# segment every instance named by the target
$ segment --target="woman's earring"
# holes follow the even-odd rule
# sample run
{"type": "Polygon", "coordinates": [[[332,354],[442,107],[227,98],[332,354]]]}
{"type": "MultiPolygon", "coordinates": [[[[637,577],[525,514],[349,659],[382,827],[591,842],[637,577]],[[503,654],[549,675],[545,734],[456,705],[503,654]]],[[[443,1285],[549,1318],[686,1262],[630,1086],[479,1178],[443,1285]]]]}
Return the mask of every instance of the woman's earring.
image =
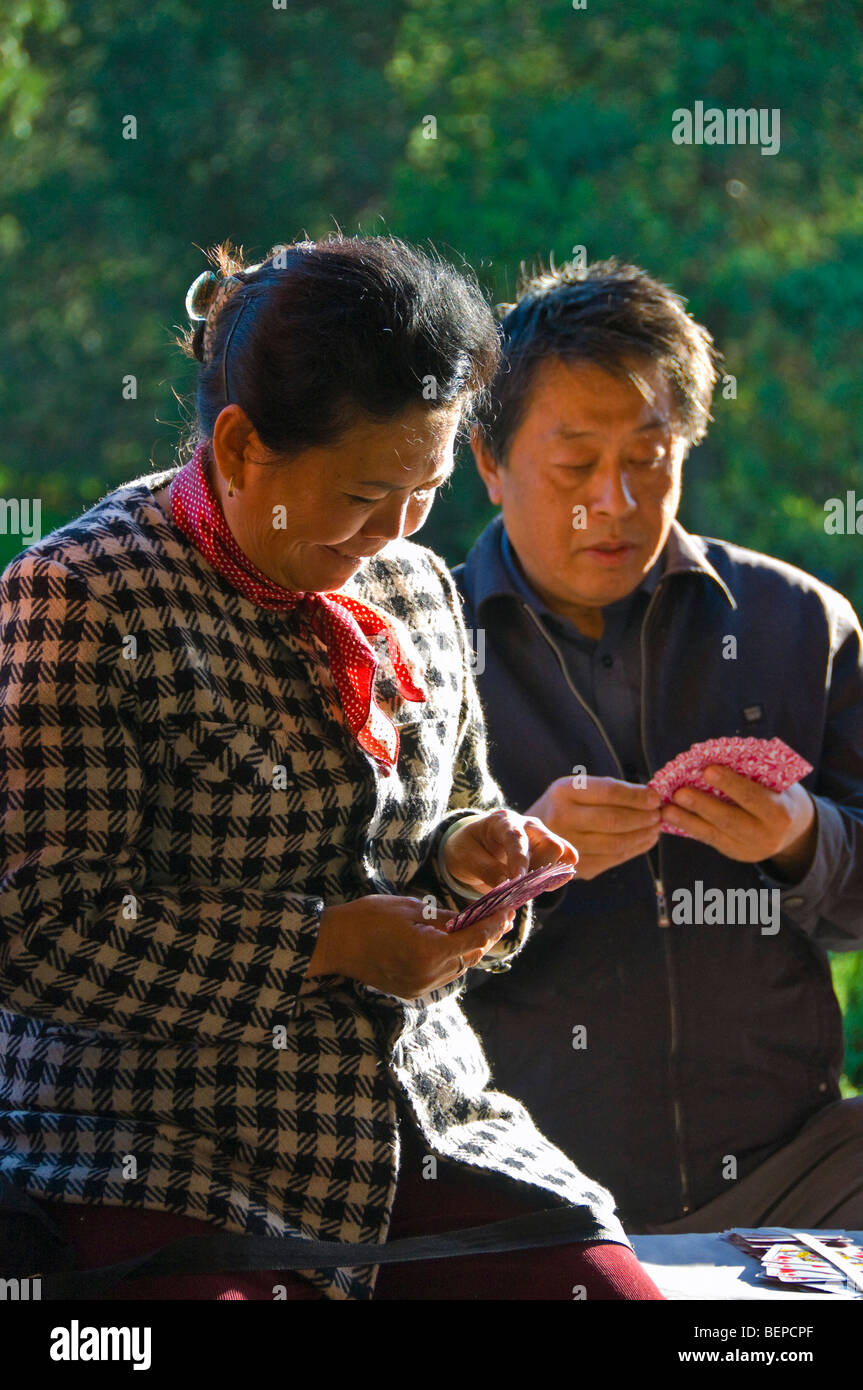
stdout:
{"type": "Polygon", "coordinates": [[[228,492],[228,496],[233,496],[233,475],[231,475],[228,492]]]}

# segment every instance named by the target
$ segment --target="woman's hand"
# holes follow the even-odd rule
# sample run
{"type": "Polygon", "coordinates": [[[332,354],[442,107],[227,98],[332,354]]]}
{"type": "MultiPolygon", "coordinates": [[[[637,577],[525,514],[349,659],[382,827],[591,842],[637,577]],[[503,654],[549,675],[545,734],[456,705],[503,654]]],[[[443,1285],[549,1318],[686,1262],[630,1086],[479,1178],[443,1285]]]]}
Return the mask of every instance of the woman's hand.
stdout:
{"type": "Polygon", "coordinates": [[[412,897],[373,895],[323,909],[317,943],[306,976],[337,974],[356,979],[405,1000],[415,999],[452,981],[477,963],[514,924],[514,912],[500,912],[450,936],[442,928],[442,924],[456,914],[439,908],[435,923],[423,919],[423,900],[412,897]]]}
{"type": "Polygon", "coordinates": [[[451,876],[468,887],[484,892],[528,870],[563,862],[574,865],[578,863],[578,852],[570,842],[554,833],[540,820],[532,816],[523,816],[509,808],[499,808],[485,815],[473,817],[451,835],[444,848],[445,867],[451,876]]]}

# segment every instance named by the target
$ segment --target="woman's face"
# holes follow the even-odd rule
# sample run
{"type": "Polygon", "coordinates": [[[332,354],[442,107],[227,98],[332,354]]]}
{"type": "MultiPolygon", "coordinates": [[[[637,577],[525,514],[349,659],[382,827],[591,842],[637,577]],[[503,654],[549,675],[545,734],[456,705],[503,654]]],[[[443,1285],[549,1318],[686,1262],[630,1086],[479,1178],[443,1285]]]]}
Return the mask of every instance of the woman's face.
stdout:
{"type": "Polygon", "coordinates": [[[454,444],[463,402],[435,410],[413,407],[389,423],[365,420],[350,427],[335,444],[305,450],[286,461],[266,462],[269,456],[239,406],[226,406],[216,421],[212,445],[217,467],[211,481],[231,531],[243,551],[256,566],[279,585],[294,591],[337,590],[358,570],[364,558],[380,551],[390,540],[412,534],[421,527],[431,507],[436,490],[452,472],[454,444]],[[233,474],[233,496],[228,496],[228,482],[233,474]]]}

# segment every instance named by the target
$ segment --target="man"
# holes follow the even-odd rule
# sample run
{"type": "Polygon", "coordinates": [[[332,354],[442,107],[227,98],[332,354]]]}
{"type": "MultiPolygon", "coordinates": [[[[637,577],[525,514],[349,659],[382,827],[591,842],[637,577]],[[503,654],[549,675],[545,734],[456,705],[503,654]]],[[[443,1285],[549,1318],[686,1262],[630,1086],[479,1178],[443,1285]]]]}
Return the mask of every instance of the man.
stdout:
{"type": "Polygon", "coordinates": [[[843,1029],[825,952],[863,946],[863,635],[852,608],[841,595],[797,568],[727,542],[690,535],[676,521],[684,458],[706,433],[717,360],[709,333],[687,314],[679,297],[640,269],[612,262],[561,269],[528,281],[503,321],[505,360],[473,435],[474,457],[492,502],[502,509],[455,572],[479,655],[477,674],[488,723],[492,770],[511,806],[537,816],[580,849],[578,878],[539,905],[542,924],[513,976],[473,981],[465,1006],[485,1045],[496,1084],[523,1099],[544,1131],[614,1193],[629,1229],[651,1232],[770,1225],[863,1228],[863,1099],[840,1100],[843,1029]],[[723,736],[781,738],[814,768],[782,794],[722,767],[706,773],[717,793],[681,789],[662,810],[647,781],[664,763],[696,742],[723,736]]]}

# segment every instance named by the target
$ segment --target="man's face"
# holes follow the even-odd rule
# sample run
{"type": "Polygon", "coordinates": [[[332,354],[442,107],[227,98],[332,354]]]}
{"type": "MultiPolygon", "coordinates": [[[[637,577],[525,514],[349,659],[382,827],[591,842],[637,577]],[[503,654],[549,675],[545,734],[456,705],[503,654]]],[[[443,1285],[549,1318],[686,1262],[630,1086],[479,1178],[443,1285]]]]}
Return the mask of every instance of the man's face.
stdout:
{"type": "Polygon", "coordinates": [[[475,434],[474,453],[492,502],[502,507],[505,526],[526,579],[553,610],[571,618],[582,630],[597,638],[602,632],[601,608],[633,592],[662,551],[679,504],[682,464],[687,445],[674,423],[671,392],[663,372],[650,362],[634,360],[626,365],[647,389],[645,394],[628,378],[614,376],[596,366],[549,359],[537,367],[523,420],[512,438],[505,467],[496,463],[475,434]]]}

